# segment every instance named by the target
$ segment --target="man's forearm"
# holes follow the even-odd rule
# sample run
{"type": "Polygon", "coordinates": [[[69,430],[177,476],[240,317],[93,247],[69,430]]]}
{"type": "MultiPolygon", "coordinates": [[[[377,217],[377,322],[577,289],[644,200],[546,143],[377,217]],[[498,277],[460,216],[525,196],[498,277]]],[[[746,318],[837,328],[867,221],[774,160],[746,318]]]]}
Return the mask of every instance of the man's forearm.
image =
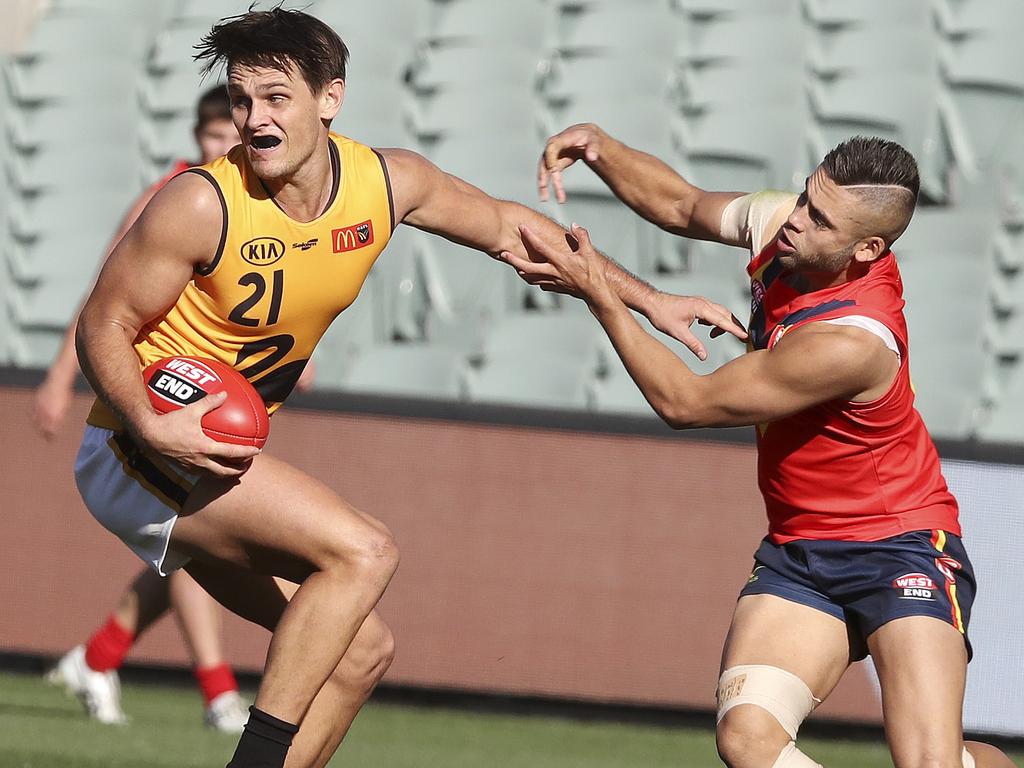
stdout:
{"type": "Polygon", "coordinates": [[[587,161],[588,166],[600,177],[620,200],[643,218],[664,229],[677,231],[686,224],[685,217],[687,202],[696,188],[665,163],[656,157],[631,147],[605,134],[601,142],[601,151],[596,161],[587,161]]]}
{"type": "Polygon", "coordinates": [[[606,332],[631,377],[657,414],[674,429],[688,426],[691,418],[688,393],[696,376],[670,349],[646,332],[615,295],[609,285],[607,290],[599,290],[587,297],[588,306],[606,332]]]}
{"type": "MultiPolygon", "coordinates": [[[[556,247],[568,248],[566,237],[571,234],[555,221],[534,210],[516,203],[504,203],[509,206],[504,215],[506,222],[515,222],[512,232],[506,235],[508,241],[499,250],[519,252],[523,249],[517,229],[520,224],[524,224],[548,243],[556,247]]],[[[625,305],[643,314],[648,315],[652,305],[659,293],[653,286],[626,270],[611,258],[602,254],[607,263],[606,274],[609,283],[617,295],[625,305]]]]}
{"type": "Polygon", "coordinates": [[[96,393],[114,412],[126,428],[138,436],[147,419],[156,413],[151,406],[139,369],[139,359],[132,346],[134,337],[129,330],[116,321],[94,319],[85,310],[79,320],[76,339],[79,363],[84,374],[96,393]]]}

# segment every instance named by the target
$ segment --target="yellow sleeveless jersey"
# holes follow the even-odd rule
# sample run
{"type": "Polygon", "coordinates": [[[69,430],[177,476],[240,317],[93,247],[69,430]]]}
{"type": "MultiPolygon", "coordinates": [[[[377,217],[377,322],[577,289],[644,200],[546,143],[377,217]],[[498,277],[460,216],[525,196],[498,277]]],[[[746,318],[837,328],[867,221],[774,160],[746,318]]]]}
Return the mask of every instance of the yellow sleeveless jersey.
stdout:
{"type": "MultiPolygon", "coordinates": [[[[337,315],[354,301],[369,271],[390,238],[395,223],[390,184],[383,158],[373,149],[332,133],[329,138],[333,175],[331,196],[323,214],[307,224],[290,219],[276,204],[248,165],[241,145],[211,163],[184,171],[201,175],[217,189],[225,219],[220,244],[209,266],[196,272],[175,304],[163,315],[142,328],[134,346],[143,367],[165,356],[185,355],[217,359],[235,368],[253,383],[271,412],[278,408],[292,390],[319,339],[337,315]]],[[[120,428],[112,414],[99,400],[88,421],[97,427],[120,428]]]]}

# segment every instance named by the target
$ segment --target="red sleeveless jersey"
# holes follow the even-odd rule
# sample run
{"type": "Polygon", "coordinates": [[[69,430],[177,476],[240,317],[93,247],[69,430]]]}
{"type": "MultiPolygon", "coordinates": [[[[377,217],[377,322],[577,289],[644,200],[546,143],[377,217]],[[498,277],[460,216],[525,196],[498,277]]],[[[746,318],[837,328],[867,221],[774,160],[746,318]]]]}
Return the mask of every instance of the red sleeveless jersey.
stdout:
{"type": "Polygon", "coordinates": [[[890,390],[873,402],[830,401],[758,427],[758,481],[764,498],[772,541],[780,544],[799,539],[874,541],[916,530],[939,529],[959,536],[958,507],[942,475],[937,452],[916,408],[911,384],[902,282],[894,255],[890,252],[872,264],[865,275],[841,285],[804,294],[796,287],[801,277],[784,269],[776,258],[777,248],[774,240],[747,266],[752,283],[751,345],[756,349],[771,349],[783,335],[807,323],[855,315],[869,317],[885,325],[894,334],[902,362],[890,390]]]}

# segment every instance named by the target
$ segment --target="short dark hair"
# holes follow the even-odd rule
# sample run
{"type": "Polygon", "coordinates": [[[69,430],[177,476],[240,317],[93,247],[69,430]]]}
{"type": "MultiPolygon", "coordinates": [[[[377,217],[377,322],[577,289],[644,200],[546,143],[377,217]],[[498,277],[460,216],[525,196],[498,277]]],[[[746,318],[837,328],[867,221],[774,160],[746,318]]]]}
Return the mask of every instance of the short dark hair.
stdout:
{"type": "Polygon", "coordinates": [[[196,119],[195,130],[199,131],[211,122],[218,120],[231,120],[231,111],[230,100],[226,85],[220,84],[209,89],[202,94],[196,105],[196,119]]]}
{"type": "Polygon", "coordinates": [[[865,185],[887,185],[903,187],[911,192],[916,203],[920,188],[920,182],[917,164],[912,154],[898,143],[877,137],[855,136],[839,144],[826,155],[821,165],[831,180],[840,186],[865,185]]]}
{"type": "Polygon", "coordinates": [[[202,71],[205,76],[220,64],[230,67],[237,65],[265,67],[287,72],[293,67],[297,68],[313,93],[318,93],[335,78],[345,79],[349,52],[341,38],[326,24],[312,16],[300,11],[283,9],[278,6],[268,11],[253,11],[220,20],[194,47],[197,51],[194,57],[196,61],[205,62],[202,71]]]}

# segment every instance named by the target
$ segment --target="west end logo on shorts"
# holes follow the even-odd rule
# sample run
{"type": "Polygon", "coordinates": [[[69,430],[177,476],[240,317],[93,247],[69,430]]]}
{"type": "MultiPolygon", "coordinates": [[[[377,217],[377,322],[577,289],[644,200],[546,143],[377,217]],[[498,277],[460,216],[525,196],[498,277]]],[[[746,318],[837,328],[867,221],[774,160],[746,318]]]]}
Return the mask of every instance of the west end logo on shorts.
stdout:
{"type": "Polygon", "coordinates": [[[187,405],[202,399],[208,394],[201,386],[211,382],[220,381],[219,377],[207,368],[197,366],[187,360],[173,359],[162,368],[154,373],[147,384],[149,388],[162,398],[177,405],[187,405]]]}
{"type": "Polygon", "coordinates": [[[934,601],[937,588],[934,581],[925,574],[916,572],[906,574],[893,580],[892,587],[901,592],[900,599],[909,599],[934,601]]]}
{"type": "Polygon", "coordinates": [[[269,266],[282,258],[286,250],[285,244],[280,239],[269,237],[257,237],[243,244],[240,249],[241,257],[247,262],[256,266],[269,266]]]}
{"type": "Polygon", "coordinates": [[[374,241],[373,225],[371,219],[360,223],[332,230],[332,245],[334,253],[344,253],[371,245],[374,241]]]}

